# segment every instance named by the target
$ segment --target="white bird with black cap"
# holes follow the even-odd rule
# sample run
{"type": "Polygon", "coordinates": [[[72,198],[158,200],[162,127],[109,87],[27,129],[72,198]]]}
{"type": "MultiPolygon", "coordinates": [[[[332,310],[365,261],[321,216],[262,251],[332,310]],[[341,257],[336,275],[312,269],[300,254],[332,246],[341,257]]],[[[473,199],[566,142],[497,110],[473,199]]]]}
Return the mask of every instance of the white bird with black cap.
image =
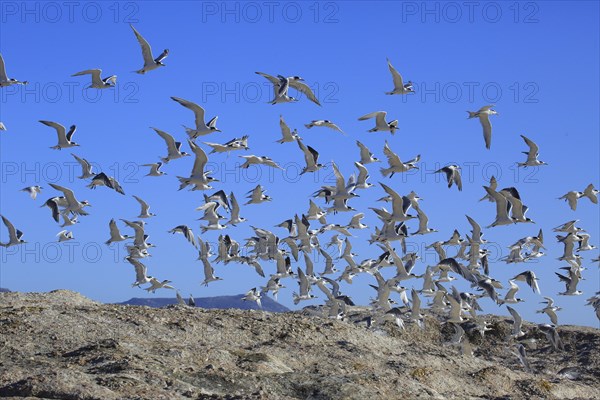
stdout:
{"type": "Polygon", "coordinates": [[[386,119],[387,112],[383,111],[376,111],[365,115],[357,119],[360,121],[368,120],[369,119],[375,118],[375,127],[367,131],[369,132],[388,131],[393,135],[398,128],[398,120],[394,120],[387,123],[386,119]]]}
{"type": "Polygon", "coordinates": [[[13,224],[5,217],[1,215],[2,220],[8,231],[9,237],[8,242],[4,243],[0,243],[0,247],[9,247],[26,243],[22,238],[23,232],[15,228],[13,224]]]}
{"type": "Polygon", "coordinates": [[[105,78],[101,78],[102,69],[91,69],[90,70],[86,70],[73,74],[72,77],[79,76],[87,75],[91,75],[91,84],[89,88],[103,89],[110,88],[114,87],[116,85],[117,77],[115,74],[105,78]]]}
{"type": "Polygon", "coordinates": [[[141,47],[144,63],[143,67],[135,72],[139,74],[144,74],[152,70],[165,66],[162,62],[169,54],[169,50],[165,49],[158,57],[154,58],[152,52],[150,45],[134,27],[130,23],[130,27],[131,27],[141,47]]]}
{"type": "Polygon", "coordinates": [[[1,54],[0,55],[0,87],[5,87],[17,84],[24,85],[28,84],[28,81],[20,81],[16,79],[12,78],[8,78],[6,71],[4,60],[1,54]]]}
{"type": "Polygon", "coordinates": [[[409,93],[414,93],[413,83],[409,81],[405,84],[401,75],[398,71],[394,68],[389,59],[387,59],[388,68],[392,76],[393,80],[394,87],[392,91],[384,93],[390,95],[405,95],[409,93]]]}
{"type": "Polygon", "coordinates": [[[60,150],[64,148],[76,147],[81,145],[71,140],[76,130],[76,125],[72,125],[67,132],[64,126],[58,123],[50,121],[40,120],[39,122],[56,130],[58,138],[58,144],[49,148],[54,149],[60,150]]]}
{"type": "Polygon", "coordinates": [[[170,98],[175,101],[181,105],[187,108],[193,112],[195,117],[195,129],[189,128],[184,125],[186,132],[191,139],[195,139],[199,136],[203,136],[215,132],[221,132],[216,126],[218,116],[214,117],[206,123],[205,120],[205,111],[202,107],[197,104],[187,100],[181,98],[175,97],[170,98]]]}

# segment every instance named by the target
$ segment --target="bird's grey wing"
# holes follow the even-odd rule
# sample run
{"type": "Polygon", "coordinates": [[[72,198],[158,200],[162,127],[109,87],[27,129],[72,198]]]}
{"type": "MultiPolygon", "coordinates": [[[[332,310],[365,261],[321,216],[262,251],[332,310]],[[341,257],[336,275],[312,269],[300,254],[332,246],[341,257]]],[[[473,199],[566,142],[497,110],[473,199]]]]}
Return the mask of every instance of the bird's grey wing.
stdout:
{"type": "Polygon", "coordinates": [[[462,182],[461,175],[459,170],[454,170],[453,173],[453,177],[457,186],[460,192],[461,190],[462,192],[462,182]]]}
{"type": "Polygon", "coordinates": [[[360,219],[365,215],[361,213],[354,215],[351,219],[348,225],[354,226],[360,223],[360,219]]]}
{"type": "Polygon", "coordinates": [[[317,287],[325,294],[329,301],[334,301],[334,304],[337,304],[337,302],[335,302],[335,298],[331,291],[327,287],[321,278],[316,283],[317,287]]]}
{"type": "Polygon", "coordinates": [[[302,82],[297,80],[291,80],[288,85],[299,91],[307,96],[307,98],[316,104],[320,106],[321,105],[319,101],[312,90],[311,90],[309,86],[302,82]]]}
{"type": "Polygon", "coordinates": [[[239,216],[240,208],[239,204],[233,192],[232,191],[230,195],[231,209],[231,214],[232,218],[233,216],[237,217],[239,216]]]}
{"type": "Polygon", "coordinates": [[[392,75],[394,86],[396,88],[402,89],[404,86],[402,77],[400,73],[396,70],[388,59],[387,61],[390,72],[392,75]]]}
{"type": "Polygon", "coordinates": [[[91,74],[92,76],[91,80],[93,84],[102,84],[101,73],[101,69],[89,69],[91,70],[87,70],[81,71],[72,75],[73,77],[91,74]]]}
{"type": "Polygon", "coordinates": [[[141,214],[144,214],[148,212],[149,206],[144,200],[134,195],[132,196],[140,203],[141,207],[141,214]]]}
{"type": "Polygon", "coordinates": [[[477,111],[480,112],[487,111],[494,107],[494,105],[487,105],[482,107],[477,111]]]}
{"type": "Polygon", "coordinates": [[[67,140],[66,135],[66,131],[64,126],[58,123],[50,121],[49,121],[42,120],[38,121],[45,125],[49,126],[53,128],[57,131],[59,143],[65,143],[67,140]]]}
{"type": "Polygon", "coordinates": [[[377,118],[382,111],[376,111],[364,115],[358,118],[359,121],[361,121],[373,118],[377,118]]]}
{"type": "Polygon", "coordinates": [[[333,258],[323,249],[319,249],[320,253],[322,254],[325,259],[326,263],[329,263],[333,261],[333,258]]]}
{"type": "Polygon", "coordinates": [[[51,183],[48,184],[58,191],[64,192],[63,193],[68,203],[72,204],[77,203],[77,200],[75,199],[74,192],[71,190],[65,187],[64,187],[51,183]]]}
{"type": "Polygon", "coordinates": [[[298,140],[297,142],[300,149],[303,151],[304,155],[305,161],[308,167],[309,166],[314,165],[314,160],[311,153],[303,143],[301,140],[298,140]]]}
{"type": "Polygon", "coordinates": [[[128,257],[127,259],[134,267],[136,274],[136,281],[140,282],[141,281],[145,280],[146,276],[147,269],[145,265],[139,261],[137,259],[128,257]]]}
{"type": "Polygon", "coordinates": [[[301,268],[298,268],[298,275],[300,287],[300,295],[304,295],[308,294],[310,287],[310,285],[306,275],[302,270],[301,268]]]}
{"type": "Polygon", "coordinates": [[[210,263],[206,257],[203,257],[201,260],[203,264],[203,270],[205,278],[206,279],[208,279],[212,277],[214,272],[213,268],[210,263]]]}
{"type": "Polygon", "coordinates": [[[379,127],[387,127],[388,124],[387,123],[385,119],[387,114],[387,112],[383,111],[381,111],[377,113],[376,118],[376,126],[379,127]]]}
{"type": "Polygon", "coordinates": [[[98,75],[100,74],[101,70],[99,69],[91,69],[87,70],[81,71],[71,75],[72,77],[85,75],[98,73],[98,75]]]}
{"type": "Polygon", "coordinates": [[[509,311],[513,318],[515,326],[521,326],[522,320],[521,316],[520,316],[516,310],[509,306],[507,306],[508,311],[509,311]]]}
{"type": "Polygon", "coordinates": [[[257,202],[261,200],[263,192],[261,185],[257,185],[252,191],[251,197],[252,201],[253,201],[257,202]]]}
{"type": "Polygon", "coordinates": [[[512,286],[511,287],[508,291],[505,297],[508,298],[514,298],[514,297],[519,290],[519,287],[516,285],[512,286]]]}
{"type": "Polygon", "coordinates": [[[208,162],[208,158],[206,154],[203,149],[199,146],[195,144],[188,139],[189,144],[196,156],[195,159],[192,170],[192,176],[197,177],[201,177],[204,172],[204,168],[207,162],[208,162]]]}
{"type": "Polygon", "coordinates": [[[495,200],[496,204],[496,211],[497,217],[503,215],[508,216],[508,201],[505,196],[498,192],[488,187],[484,186],[484,188],[489,195],[495,200]]]}
{"type": "Polygon", "coordinates": [[[577,196],[567,196],[567,198],[569,205],[572,210],[576,210],[577,204],[578,201],[577,196]]]}
{"type": "Polygon", "coordinates": [[[195,247],[197,248],[197,245],[194,233],[193,232],[191,229],[188,229],[186,237],[189,242],[195,247]]]}
{"type": "Polygon", "coordinates": [[[588,197],[594,204],[598,204],[598,196],[594,194],[594,190],[595,190],[593,183],[590,183],[584,190],[584,197],[588,197]]]}
{"type": "Polygon", "coordinates": [[[3,223],[5,224],[8,230],[9,234],[9,238],[17,237],[16,236],[16,230],[14,226],[8,219],[3,216],[2,217],[3,223]]]}
{"type": "MultiPolygon", "coordinates": [[[[175,97],[170,98],[175,101],[194,112],[196,128],[198,129],[205,125],[205,110],[200,106],[190,101],[181,98],[175,97]]],[[[213,124],[213,126],[216,122],[216,118],[213,124]]]]}
{"type": "Polygon", "coordinates": [[[327,126],[328,126],[332,129],[333,129],[341,133],[345,133],[341,130],[341,128],[335,124],[331,122],[326,125],[327,126]]]}
{"type": "Polygon", "coordinates": [[[357,180],[359,182],[365,182],[369,175],[368,176],[368,171],[366,167],[362,164],[359,162],[355,162],[355,165],[359,171],[359,174],[357,180]]]}
{"type": "Polygon", "coordinates": [[[426,231],[428,226],[428,218],[426,214],[420,209],[417,209],[417,211],[419,222],[419,231],[426,231]]]}
{"type": "Polygon", "coordinates": [[[149,44],[135,28],[130,24],[131,27],[141,47],[143,59],[144,59],[144,65],[150,65],[154,63],[154,60],[152,54],[151,48],[149,44]]]}
{"type": "Polygon", "coordinates": [[[392,210],[393,214],[398,215],[404,214],[404,205],[403,198],[396,192],[388,186],[380,182],[380,184],[386,193],[392,197],[392,210]]]}
{"type": "Polygon", "coordinates": [[[109,226],[110,234],[111,238],[118,237],[120,234],[119,230],[114,219],[111,219],[110,223],[109,221],[109,226]]]}
{"type": "Polygon", "coordinates": [[[398,155],[396,154],[391,150],[386,142],[383,150],[384,154],[387,158],[390,165],[391,166],[395,166],[400,167],[398,166],[404,165],[403,164],[398,155]]]}
{"type": "Polygon", "coordinates": [[[0,53],[0,81],[8,81],[8,79],[5,68],[5,64],[2,56],[0,53]]]}
{"type": "Polygon", "coordinates": [[[167,146],[169,154],[170,153],[177,153],[177,146],[173,137],[169,134],[163,131],[153,127],[150,129],[153,129],[165,142],[167,146]]]}
{"type": "Polygon", "coordinates": [[[345,180],[341,173],[340,172],[337,166],[333,161],[332,165],[336,179],[336,190],[339,192],[343,192],[345,189],[345,180]]]}
{"type": "Polygon", "coordinates": [[[288,139],[292,137],[291,135],[291,131],[289,127],[286,123],[283,118],[283,116],[280,116],[280,127],[282,132],[283,138],[284,138],[288,139]]]}
{"type": "Polygon", "coordinates": [[[536,143],[531,140],[523,135],[520,135],[528,146],[530,150],[529,151],[530,157],[536,158],[534,157],[537,156],[539,151],[539,148],[536,143]]]}
{"type": "Polygon", "coordinates": [[[479,114],[479,119],[483,129],[483,133],[486,146],[487,150],[491,148],[492,132],[492,126],[488,114],[479,114]]]}
{"type": "Polygon", "coordinates": [[[481,234],[481,228],[479,224],[473,219],[467,215],[466,216],[466,217],[471,225],[472,225],[472,233],[473,237],[479,237],[481,234]]]}
{"type": "Polygon", "coordinates": [[[85,173],[86,172],[91,171],[91,164],[85,159],[81,158],[76,155],[72,153],[71,154],[81,166],[83,170],[84,175],[85,173]]]}
{"type": "Polygon", "coordinates": [[[368,148],[363,144],[359,141],[357,139],[356,143],[360,150],[360,152],[361,162],[363,159],[368,160],[370,157],[370,152],[368,148]]]}
{"type": "Polygon", "coordinates": [[[271,75],[261,72],[256,72],[256,74],[258,74],[269,80],[273,85],[278,86],[280,85],[280,79],[271,75]]]}
{"type": "Polygon", "coordinates": [[[412,308],[413,312],[418,314],[420,312],[421,302],[421,301],[416,290],[414,288],[411,290],[412,308]]]}

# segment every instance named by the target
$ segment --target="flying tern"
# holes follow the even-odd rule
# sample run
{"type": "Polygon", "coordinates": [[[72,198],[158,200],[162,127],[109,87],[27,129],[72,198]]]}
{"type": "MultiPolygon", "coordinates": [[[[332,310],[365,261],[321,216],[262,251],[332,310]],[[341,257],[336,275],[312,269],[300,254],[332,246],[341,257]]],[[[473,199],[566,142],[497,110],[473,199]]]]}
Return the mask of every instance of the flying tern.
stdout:
{"type": "Polygon", "coordinates": [[[199,136],[207,135],[214,132],[221,132],[216,126],[218,116],[214,117],[206,123],[205,120],[205,110],[199,105],[187,100],[181,98],[175,97],[170,98],[175,101],[181,105],[187,108],[193,112],[195,117],[195,129],[189,128],[184,126],[186,132],[191,139],[195,139],[199,136]]]}
{"type": "Polygon", "coordinates": [[[4,60],[1,54],[0,55],[0,87],[5,87],[17,84],[24,85],[28,84],[28,81],[19,81],[13,78],[8,78],[6,71],[4,60]]]}
{"type": "Polygon", "coordinates": [[[344,134],[344,133],[337,125],[332,122],[328,120],[313,120],[309,123],[304,125],[308,129],[310,129],[314,127],[324,127],[332,129],[344,134]]]}
{"type": "Polygon", "coordinates": [[[394,68],[389,59],[387,59],[388,68],[392,76],[393,80],[394,87],[392,91],[385,93],[388,95],[404,95],[410,93],[414,93],[413,83],[409,81],[405,84],[401,75],[398,71],[394,68]]]}
{"type": "Polygon", "coordinates": [[[523,135],[520,135],[523,139],[529,148],[529,151],[523,153],[527,155],[527,160],[522,163],[518,163],[518,167],[536,166],[547,165],[547,163],[543,161],[538,160],[539,148],[536,143],[531,140],[523,135]]]}
{"type": "Polygon", "coordinates": [[[115,74],[105,78],[101,78],[102,69],[89,69],[91,70],[86,70],[76,73],[72,75],[73,77],[78,76],[87,75],[91,75],[91,83],[90,88],[102,89],[111,88],[116,85],[117,77],[115,74]]]}
{"type": "Polygon", "coordinates": [[[8,242],[4,243],[0,243],[0,246],[5,247],[9,247],[17,245],[26,243],[22,238],[23,232],[15,228],[13,224],[5,217],[1,215],[2,220],[8,231],[9,237],[8,242]]]}
{"type": "Polygon", "coordinates": [[[388,112],[382,111],[377,111],[365,115],[357,119],[360,121],[362,121],[370,119],[375,118],[375,127],[369,130],[368,132],[389,131],[393,135],[398,128],[398,120],[394,120],[388,123],[385,119],[388,112]]]}
{"type": "Polygon", "coordinates": [[[467,111],[469,115],[467,119],[478,118],[482,126],[484,139],[485,140],[486,148],[489,149],[491,148],[492,132],[492,126],[489,117],[492,115],[499,115],[496,111],[492,109],[495,105],[487,105],[474,112],[467,111]]]}
{"type": "Polygon", "coordinates": [[[135,28],[130,23],[130,27],[131,27],[141,47],[144,63],[143,67],[135,72],[139,74],[144,74],[152,70],[156,69],[166,65],[161,62],[169,55],[169,50],[165,49],[158,57],[154,58],[152,54],[151,48],[149,44],[135,28]]]}
{"type": "Polygon", "coordinates": [[[72,125],[67,132],[64,126],[55,122],[49,121],[40,120],[39,122],[45,125],[53,128],[57,131],[58,139],[58,144],[49,148],[54,149],[60,150],[64,148],[75,147],[80,145],[72,141],[72,137],[76,130],[76,126],[72,125]]]}

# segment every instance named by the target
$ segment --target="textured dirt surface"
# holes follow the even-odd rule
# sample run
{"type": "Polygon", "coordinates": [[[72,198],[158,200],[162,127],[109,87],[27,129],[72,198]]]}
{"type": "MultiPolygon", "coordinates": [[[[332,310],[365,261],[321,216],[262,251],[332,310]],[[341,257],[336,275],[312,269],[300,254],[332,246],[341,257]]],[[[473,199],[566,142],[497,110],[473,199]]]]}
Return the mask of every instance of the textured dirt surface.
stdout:
{"type": "Polygon", "coordinates": [[[454,329],[429,315],[424,330],[409,324],[403,332],[391,321],[376,329],[367,329],[366,324],[351,322],[365,313],[360,309],[349,312],[350,321],[339,321],[311,315],[309,311],[277,314],[258,311],[214,310],[176,306],[161,309],[96,303],[74,292],[57,291],[43,294],[0,293],[0,398],[91,399],[371,399],[431,398],[448,399],[507,399],[600,398],[600,331],[593,328],[562,326],[558,329],[567,349],[563,352],[552,352],[544,335],[533,325],[527,324],[528,357],[534,373],[526,373],[505,340],[511,324],[501,317],[488,317],[493,329],[482,339],[479,333],[467,333],[474,347],[474,357],[462,356],[458,347],[447,345],[454,329]],[[576,381],[557,374],[563,367],[575,367],[580,376],[576,381]]]}

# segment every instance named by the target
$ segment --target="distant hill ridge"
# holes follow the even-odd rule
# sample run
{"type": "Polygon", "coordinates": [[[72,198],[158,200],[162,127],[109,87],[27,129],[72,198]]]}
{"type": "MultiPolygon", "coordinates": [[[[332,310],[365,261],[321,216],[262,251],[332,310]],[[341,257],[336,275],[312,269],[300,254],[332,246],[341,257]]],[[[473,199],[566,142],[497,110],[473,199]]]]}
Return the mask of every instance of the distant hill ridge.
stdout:
{"type": "MultiPolygon", "coordinates": [[[[260,309],[256,303],[242,300],[243,294],[238,295],[226,296],[203,297],[193,298],[197,307],[209,309],[236,309],[247,310],[254,309],[256,310],[260,309]]],[[[156,308],[160,308],[170,305],[177,304],[177,298],[147,297],[135,297],[126,301],[113,304],[145,306],[156,308]]],[[[261,299],[262,310],[270,312],[289,312],[291,310],[274,300],[266,296],[261,299]]],[[[10,293],[11,290],[4,288],[0,288],[0,292],[10,293]]],[[[189,298],[185,298],[186,304],[189,298]]]]}
{"type": "MultiPolygon", "coordinates": [[[[193,298],[197,307],[209,309],[229,309],[229,308],[246,310],[255,309],[260,309],[256,303],[242,300],[243,294],[238,295],[228,296],[203,297],[193,298]]],[[[115,304],[146,306],[155,308],[159,308],[178,303],[176,298],[168,298],[148,297],[141,298],[135,297],[123,302],[115,304]]],[[[263,311],[276,312],[290,312],[288,308],[268,297],[262,297],[261,302],[263,311]]],[[[186,303],[189,298],[185,298],[186,303]]]]}

